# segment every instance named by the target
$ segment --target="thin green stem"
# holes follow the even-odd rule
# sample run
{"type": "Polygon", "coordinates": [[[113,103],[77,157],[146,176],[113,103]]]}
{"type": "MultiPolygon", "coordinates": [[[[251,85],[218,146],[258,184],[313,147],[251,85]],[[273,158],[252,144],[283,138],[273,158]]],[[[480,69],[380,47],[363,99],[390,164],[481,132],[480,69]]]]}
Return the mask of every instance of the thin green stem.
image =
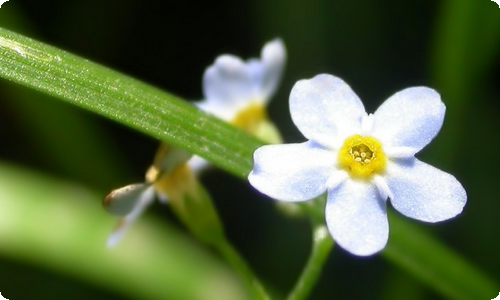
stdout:
{"type": "Polygon", "coordinates": [[[264,287],[244,260],[236,250],[227,240],[223,240],[215,245],[215,246],[225,258],[240,275],[244,280],[252,291],[254,295],[255,299],[264,300],[271,300],[264,287]]]}
{"type": "Polygon", "coordinates": [[[334,245],[333,241],[328,232],[327,228],[323,225],[316,225],[313,230],[313,247],[312,252],[305,267],[296,284],[287,299],[290,300],[297,300],[306,299],[315,285],[322,271],[325,262],[330,252],[334,245]]]}

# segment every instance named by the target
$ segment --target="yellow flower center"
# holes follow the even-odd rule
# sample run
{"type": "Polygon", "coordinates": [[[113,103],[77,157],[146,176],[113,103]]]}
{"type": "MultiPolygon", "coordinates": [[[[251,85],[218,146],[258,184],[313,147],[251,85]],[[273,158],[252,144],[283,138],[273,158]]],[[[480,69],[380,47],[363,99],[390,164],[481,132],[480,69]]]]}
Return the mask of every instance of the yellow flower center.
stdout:
{"type": "Polygon", "coordinates": [[[176,167],[171,173],[163,176],[157,180],[154,184],[155,189],[160,192],[164,194],[172,201],[181,201],[185,194],[193,193],[195,189],[195,177],[192,171],[187,163],[181,165],[176,167]]]}
{"type": "Polygon", "coordinates": [[[358,135],[354,135],[354,136],[347,138],[339,152],[338,157],[338,162],[341,168],[345,169],[353,177],[364,179],[372,177],[373,175],[383,173],[386,167],[387,158],[383,151],[381,143],[376,139],[372,137],[365,137],[358,135]]]}
{"type": "Polygon", "coordinates": [[[249,106],[238,113],[230,123],[235,126],[239,128],[244,130],[249,133],[254,134],[258,131],[259,127],[263,121],[268,119],[267,113],[265,107],[259,103],[254,101],[249,106]]]}

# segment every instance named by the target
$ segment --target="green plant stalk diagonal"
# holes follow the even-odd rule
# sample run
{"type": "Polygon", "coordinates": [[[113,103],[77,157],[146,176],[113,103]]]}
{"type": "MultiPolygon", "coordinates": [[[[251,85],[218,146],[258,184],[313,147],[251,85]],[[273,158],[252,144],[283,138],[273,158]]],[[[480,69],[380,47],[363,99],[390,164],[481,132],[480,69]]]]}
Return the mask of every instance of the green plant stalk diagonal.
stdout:
{"type": "Polygon", "coordinates": [[[301,275],[287,299],[288,300],[298,300],[307,299],[320,276],[324,265],[334,245],[332,238],[331,238],[325,225],[317,224],[313,224],[313,241],[312,252],[301,275]]]}
{"type": "Polygon", "coordinates": [[[35,89],[89,110],[133,128],[158,139],[206,158],[217,166],[221,167],[238,176],[244,176],[251,167],[251,161],[243,158],[251,156],[253,149],[261,145],[256,139],[248,137],[242,140],[242,132],[213,117],[207,115],[181,99],[137,80],[55,48],[0,28],[0,76],[7,79],[35,89]],[[236,141],[232,143],[224,143],[224,141],[236,141]]]}
{"type": "MultiPolygon", "coordinates": [[[[189,151],[207,159],[219,167],[241,178],[246,178],[252,167],[252,152],[263,144],[245,133],[199,111],[185,101],[151,86],[101,66],[55,48],[0,28],[0,77],[7,79],[51,95],[62,100],[94,112],[140,131],[162,141],[189,151]]],[[[459,295],[467,295],[473,299],[493,299],[499,291],[498,285],[485,276],[472,265],[442,245],[431,237],[422,238],[420,230],[412,226],[407,226],[407,222],[398,218],[391,218],[391,228],[397,228],[397,234],[392,235],[385,256],[392,262],[399,265],[422,281],[442,294],[453,299],[461,299],[459,295]],[[462,271],[460,275],[448,271],[458,265],[462,271]],[[439,263],[431,258],[439,253],[439,263]],[[438,278],[428,274],[440,274],[438,278]]]]}

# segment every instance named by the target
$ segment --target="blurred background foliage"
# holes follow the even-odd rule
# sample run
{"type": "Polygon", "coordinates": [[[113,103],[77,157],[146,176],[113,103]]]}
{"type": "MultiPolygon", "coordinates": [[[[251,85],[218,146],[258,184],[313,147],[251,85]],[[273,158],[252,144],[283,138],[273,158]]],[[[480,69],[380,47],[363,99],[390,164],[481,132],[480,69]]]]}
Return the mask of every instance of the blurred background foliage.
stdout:
{"type": "MultiPolygon", "coordinates": [[[[244,58],[256,57],[265,41],[281,36],[288,48],[288,65],[282,85],[270,105],[270,113],[288,142],[302,141],[303,137],[292,124],[288,111],[288,94],[295,81],[323,73],[334,74],[346,80],[363,100],[368,111],[373,111],[390,95],[406,87],[424,85],[438,89],[447,107],[446,123],[435,141],[420,154],[419,158],[455,175],[466,188],[469,198],[465,211],[457,218],[439,225],[419,224],[496,280],[500,280],[500,219],[499,160],[496,155],[500,146],[497,115],[500,111],[500,9],[496,3],[487,0],[397,1],[391,0],[359,1],[296,0],[254,1],[180,1],[90,0],[60,1],[11,0],[0,7],[0,26],[43,41],[147,82],[187,99],[202,99],[201,78],[204,70],[221,53],[232,53],[244,58]]],[[[105,238],[116,220],[101,209],[100,199],[111,189],[142,180],[144,172],[152,160],[158,142],[128,128],[17,85],[0,80],[0,187],[4,187],[0,197],[0,291],[7,299],[68,299],[112,299],[148,297],[152,299],[220,299],[216,296],[244,297],[242,289],[221,259],[188,237],[167,207],[156,204],[138,223],[117,249],[105,250],[105,238]],[[142,243],[164,249],[141,256],[130,255],[142,243]],[[204,296],[189,291],[211,279],[219,290],[202,292],[204,296]],[[45,239],[35,234],[38,229],[42,236],[64,229],[74,223],[75,232],[45,239]],[[143,278],[157,278],[145,288],[143,278]],[[151,292],[144,295],[135,285],[151,292]],[[24,234],[16,237],[8,232],[24,234]]],[[[283,216],[269,199],[261,197],[244,182],[218,170],[211,170],[201,178],[212,194],[225,225],[229,237],[261,278],[277,295],[284,295],[292,287],[308,255],[311,236],[308,222],[283,216]]],[[[379,256],[361,259],[335,248],[311,299],[439,299],[439,295],[379,256]]]]}

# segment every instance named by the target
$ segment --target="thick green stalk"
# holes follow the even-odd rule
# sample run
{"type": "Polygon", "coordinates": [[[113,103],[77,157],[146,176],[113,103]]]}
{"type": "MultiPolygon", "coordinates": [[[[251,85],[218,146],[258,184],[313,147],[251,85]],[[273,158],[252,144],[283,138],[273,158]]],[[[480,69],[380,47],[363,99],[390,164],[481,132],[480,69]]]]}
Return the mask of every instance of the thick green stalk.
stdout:
{"type": "Polygon", "coordinates": [[[308,299],[309,296],[313,288],[316,284],[320,276],[327,258],[334,245],[332,238],[331,238],[327,229],[324,225],[315,225],[313,232],[313,246],[311,254],[304,269],[290,294],[287,299],[290,300],[297,300],[308,299]]]}

